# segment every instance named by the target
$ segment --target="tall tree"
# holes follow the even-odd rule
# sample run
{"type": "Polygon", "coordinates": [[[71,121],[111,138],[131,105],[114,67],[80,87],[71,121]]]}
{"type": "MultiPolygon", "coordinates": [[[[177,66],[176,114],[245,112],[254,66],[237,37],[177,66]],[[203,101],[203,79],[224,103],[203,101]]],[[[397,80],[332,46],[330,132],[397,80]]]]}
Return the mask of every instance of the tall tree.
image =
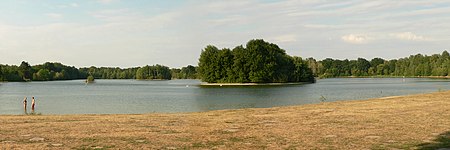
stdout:
{"type": "Polygon", "coordinates": [[[217,47],[210,45],[208,45],[201,53],[199,60],[199,72],[201,75],[202,80],[206,82],[216,82],[221,79],[220,75],[221,73],[217,71],[220,67],[219,66],[218,56],[219,54],[219,50],[217,47]]]}
{"type": "Polygon", "coordinates": [[[28,81],[26,80],[31,80],[32,78],[32,69],[30,65],[29,66],[28,62],[22,61],[20,66],[19,67],[19,76],[22,77],[23,80],[28,81]]]}

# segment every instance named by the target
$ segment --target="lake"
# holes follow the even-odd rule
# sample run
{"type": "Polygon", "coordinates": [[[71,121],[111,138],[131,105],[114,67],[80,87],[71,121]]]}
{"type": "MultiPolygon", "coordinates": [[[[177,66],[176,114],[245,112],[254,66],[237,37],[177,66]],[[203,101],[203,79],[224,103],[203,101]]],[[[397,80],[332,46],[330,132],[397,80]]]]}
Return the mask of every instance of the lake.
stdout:
{"type": "Polygon", "coordinates": [[[321,79],[313,84],[277,86],[246,86],[212,87],[198,86],[201,82],[197,80],[142,81],[138,80],[97,80],[92,84],[85,84],[83,80],[39,82],[10,82],[0,83],[0,114],[24,114],[22,101],[24,96],[28,96],[28,108],[30,109],[32,95],[36,98],[36,113],[47,114],[134,114],[158,112],[195,112],[226,109],[251,108],[264,108],[269,107],[306,104],[344,100],[351,100],[375,98],[389,96],[413,94],[450,90],[450,79],[400,78],[333,78],[331,79],[321,79]]]}

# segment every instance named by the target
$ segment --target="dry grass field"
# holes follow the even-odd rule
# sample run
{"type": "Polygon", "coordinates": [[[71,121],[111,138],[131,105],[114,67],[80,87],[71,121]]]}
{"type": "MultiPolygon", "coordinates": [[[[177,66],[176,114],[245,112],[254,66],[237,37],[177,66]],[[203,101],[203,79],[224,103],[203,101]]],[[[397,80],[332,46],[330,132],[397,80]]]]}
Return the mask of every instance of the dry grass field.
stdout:
{"type": "Polygon", "coordinates": [[[0,149],[436,149],[450,147],[450,91],[435,93],[374,99],[369,100],[330,102],[318,104],[269,108],[228,110],[192,113],[162,114],[109,115],[0,115],[0,149]]]}

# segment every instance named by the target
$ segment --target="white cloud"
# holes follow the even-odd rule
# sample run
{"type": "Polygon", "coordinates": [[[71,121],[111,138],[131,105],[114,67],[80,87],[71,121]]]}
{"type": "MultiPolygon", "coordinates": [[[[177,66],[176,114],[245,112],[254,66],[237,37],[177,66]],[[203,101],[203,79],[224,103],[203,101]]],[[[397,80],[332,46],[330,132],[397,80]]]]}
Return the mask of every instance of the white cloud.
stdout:
{"type": "Polygon", "coordinates": [[[98,0],[98,2],[104,4],[108,4],[119,0],[98,0]]]}
{"type": "Polygon", "coordinates": [[[393,36],[399,39],[403,40],[418,41],[422,41],[429,40],[423,36],[420,36],[415,34],[411,32],[404,32],[402,33],[395,33],[390,35],[393,36]]]}
{"type": "Polygon", "coordinates": [[[76,3],[70,3],[72,4],[68,4],[72,7],[78,7],[80,5],[76,3]]]}
{"type": "Polygon", "coordinates": [[[69,3],[71,4],[67,4],[57,5],[56,7],[61,9],[70,8],[70,7],[75,8],[79,6],[79,4],[77,3],[69,3]]]}
{"type": "Polygon", "coordinates": [[[282,35],[274,37],[273,39],[268,39],[272,42],[273,41],[275,43],[282,43],[295,42],[297,41],[296,37],[297,39],[297,36],[293,34],[285,34],[287,35],[282,35]]]}
{"type": "Polygon", "coordinates": [[[46,16],[57,19],[61,18],[64,16],[62,14],[54,13],[49,13],[45,14],[46,16]]]}
{"type": "Polygon", "coordinates": [[[348,34],[350,35],[345,35],[340,38],[346,42],[354,44],[363,44],[367,43],[370,38],[366,35],[358,34],[348,34]]]}

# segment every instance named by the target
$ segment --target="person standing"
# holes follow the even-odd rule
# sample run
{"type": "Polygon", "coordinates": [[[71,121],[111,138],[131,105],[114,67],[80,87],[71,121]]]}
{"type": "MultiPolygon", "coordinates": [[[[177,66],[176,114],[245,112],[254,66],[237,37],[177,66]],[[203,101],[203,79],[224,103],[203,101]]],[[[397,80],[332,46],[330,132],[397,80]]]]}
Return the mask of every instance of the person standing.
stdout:
{"type": "Polygon", "coordinates": [[[32,105],[31,103],[32,107],[32,111],[36,110],[35,109],[35,99],[36,98],[32,97],[32,105]]]}
{"type": "Polygon", "coordinates": [[[27,105],[27,97],[25,97],[23,101],[23,106],[26,113],[26,111],[27,107],[26,109],[27,105]]]}

